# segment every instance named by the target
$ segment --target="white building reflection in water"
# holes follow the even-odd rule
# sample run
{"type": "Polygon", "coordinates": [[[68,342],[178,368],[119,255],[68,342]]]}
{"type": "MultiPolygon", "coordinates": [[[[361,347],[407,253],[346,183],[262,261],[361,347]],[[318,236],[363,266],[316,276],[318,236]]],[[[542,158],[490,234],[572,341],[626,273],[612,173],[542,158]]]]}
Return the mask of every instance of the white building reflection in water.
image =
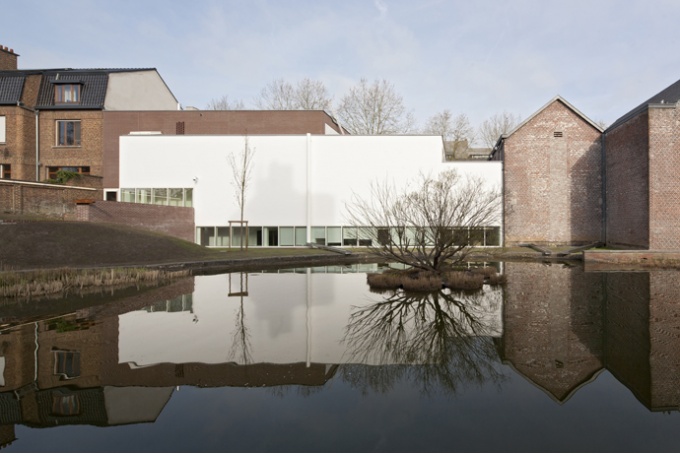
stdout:
{"type": "MultiPolygon", "coordinates": [[[[306,273],[252,274],[226,274],[196,277],[191,308],[171,308],[161,311],[139,310],[119,316],[119,363],[127,363],[132,367],[144,367],[164,363],[205,363],[212,364],[232,362],[239,364],[274,363],[301,363],[346,364],[354,361],[357,355],[349,350],[345,338],[353,311],[385,300],[390,294],[371,293],[366,283],[366,273],[313,273],[311,268],[306,273]]],[[[473,298],[459,294],[454,295],[472,308],[481,328],[470,328],[464,315],[460,315],[463,333],[493,337],[502,336],[502,291],[485,288],[483,293],[473,298]]],[[[401,364],[370,356],[362,358],[361,364],[401,364]]],[[[460,313],[455,305],[450,311],[454,317],[460,313]]],[[[413,325],[408,323],[404,326],[407,331],[413,325]]]]}

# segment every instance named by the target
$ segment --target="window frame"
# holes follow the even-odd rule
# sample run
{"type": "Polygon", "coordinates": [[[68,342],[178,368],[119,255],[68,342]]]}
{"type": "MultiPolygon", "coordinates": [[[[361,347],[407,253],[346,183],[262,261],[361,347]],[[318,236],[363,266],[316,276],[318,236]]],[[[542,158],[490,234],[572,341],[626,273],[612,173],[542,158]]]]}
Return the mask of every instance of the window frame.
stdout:
{"type": "Polygon", "coordinates": [[[55,105],[68,105],[79,104],[81,100],[81,88],[82,84],[73,82],[65,83],[58,83],[54,82],[54,101],[55,105]]]}
{"type": "Polygon", "coordinates": [[[56,130],[55,135],[55,147],[76,148],[81,147],[81,139],[82,125],[81,120],[70,119],[60,119],[56,120],[55,127],[56,130]],[[73,143],[67,143],[69,134],[68,131],[68,124],[73,124],[73,143]]]}

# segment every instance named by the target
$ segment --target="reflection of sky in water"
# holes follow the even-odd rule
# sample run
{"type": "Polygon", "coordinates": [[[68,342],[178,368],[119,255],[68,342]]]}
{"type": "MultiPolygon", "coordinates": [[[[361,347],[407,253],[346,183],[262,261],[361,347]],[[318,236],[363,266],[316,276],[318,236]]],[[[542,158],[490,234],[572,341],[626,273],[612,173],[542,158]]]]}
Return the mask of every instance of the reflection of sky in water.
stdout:
{"type": "MultiPolygon", "coordinates": [[[[369,293],[366,283],[366,275],[362,273],[344,274],[250,274],[247,280],[247,296],[230,296],[230,285],[232,293],[243,291],[239,274],[196,277],[191,311],[175,312],[157,312],[137,311],[121,315],[119,322],[119,362],[137,366],[147,366],[160,363],[186,363],[191,362],[220,363],[234,360],[233,335],[243,326],[246,330],[252,363],[285,363],[308,362],[335,364],[347,362],[348,353],[343,342],[350,316],[357,307],[369,306],[386,298],[388,294],[369,293]]],[[[501,301],[500,290],[487,289],[477,301],[480,305],[476,312],[494,336],[499,336],[501,329],[501,301]]]]}
{"type": "MultiPolygon", "coordinates": [[[[509,282],[502,297],[485,296],[482,320],[499,332],[467,341],[494,354],[480,369],[488,374],[477,381],[464,373],[471,371],[452,356],[450,370],[425,384],[432,366],[372,365],[342,364],[349,359],[342,339],[355,306],[368,307],[387,296],[368,292],[364,275],[297,274],[248,276],[248,297],[229,297],[228,275],[197,277],[190,310],[167,313],[132,312],[119,316],[119,363],[134,361],[151,367],[129,373],[152,371],[154,362],[226,362],[240,320],[246,325],[254,362],[341,363],[325,383],[260,388],[183,386],[106,388],[114,421],[156,421],[101,428],[85,425],[38,429],[15,425],[17,439],[6,451],[104,451],[496,451],[679,451],[680,447],[677,384],[680,374],[676,312],[680,273],[585,273],[579,268],[547,267],[536,264],[505,264],[509,282]],[[454,386],[442,378],[455,379],[454,386]]],[[[220,372],[229,372],[249,366],[234,366],[220,372]]]]}

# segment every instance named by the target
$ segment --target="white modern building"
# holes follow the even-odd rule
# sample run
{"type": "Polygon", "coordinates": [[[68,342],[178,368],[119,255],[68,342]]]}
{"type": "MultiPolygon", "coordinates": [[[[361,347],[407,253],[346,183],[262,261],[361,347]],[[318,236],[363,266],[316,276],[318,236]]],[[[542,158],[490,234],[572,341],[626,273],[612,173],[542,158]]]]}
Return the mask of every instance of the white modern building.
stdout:
{"type": "MultiPolygon", "coordinates": [[[[457,169],[461,174],[482,177],[490,187],[501,188],[501,163],[481,161],[459,162],[445,162],[443,141],[440,136],[409,135],[391,136],[329,136],[323,135],[193,136],[161,135],[153,133],[138,133],[120,137],[120,201],[195,207],[196,242],[203,245],[221,247],[240,244],[240,211],[236,197],[240,190],[235,181],[230,156],[241,157],[247,142],[252,156],[252,168],[247,190],[244,218],[248,223],[248,246],[303,246],[310,242],[338,246],[369,245],[376,239],[367,230],[351,226],[345,208],[355,195],[369,198],[373,184],[391,181],[399,189],[417,181],[421,174],[435,176],[444,170],[457,169]]],[[[498,222],[483,230],[485,243],[492,246],[500,243],[500,216],[498,222]]]]}

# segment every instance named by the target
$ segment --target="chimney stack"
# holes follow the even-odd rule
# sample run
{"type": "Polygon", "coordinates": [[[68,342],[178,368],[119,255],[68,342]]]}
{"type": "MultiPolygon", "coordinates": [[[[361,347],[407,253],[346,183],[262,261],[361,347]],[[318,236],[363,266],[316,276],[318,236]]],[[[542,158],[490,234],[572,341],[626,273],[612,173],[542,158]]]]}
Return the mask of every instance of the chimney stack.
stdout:
{"type": "Polygon", "coordinates": [[[18,54],[14,53],[14,50],[9,48],[5,46],[0,45],[0,70],[18,70],[18,54]]]}

